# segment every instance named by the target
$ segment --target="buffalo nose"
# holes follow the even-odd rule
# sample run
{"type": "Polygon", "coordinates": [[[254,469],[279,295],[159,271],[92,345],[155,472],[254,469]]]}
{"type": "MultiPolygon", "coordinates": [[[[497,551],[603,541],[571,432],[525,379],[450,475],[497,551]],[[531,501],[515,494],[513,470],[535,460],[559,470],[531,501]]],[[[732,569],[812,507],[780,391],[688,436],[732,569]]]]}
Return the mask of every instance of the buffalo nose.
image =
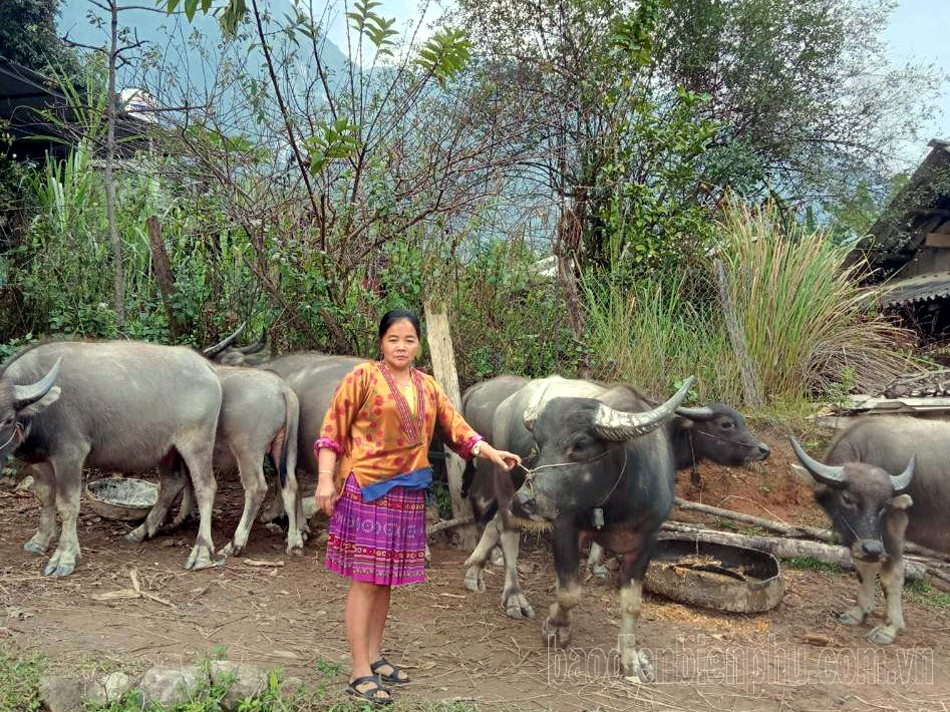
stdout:
{"type": "Polygon", "coordinates": [[[861,544],[861,552],[864,557],[871,559],[880,559],[884,552],[882,542],[878,541],[863,541],[861,544]]]}
{"type": "Polygon", "coordinates": [[[770,455],[771,451],[770,447],[764,443],[760,443],[758,449],[762,456],[762,459],[766,459],[770,455]]]}
{"type": "Polygon", "coordinates": [[[523,507],[529,505],[532,499],[527,493],[521,492],[517,492],[516,499],[517,503],[523,507]]]}

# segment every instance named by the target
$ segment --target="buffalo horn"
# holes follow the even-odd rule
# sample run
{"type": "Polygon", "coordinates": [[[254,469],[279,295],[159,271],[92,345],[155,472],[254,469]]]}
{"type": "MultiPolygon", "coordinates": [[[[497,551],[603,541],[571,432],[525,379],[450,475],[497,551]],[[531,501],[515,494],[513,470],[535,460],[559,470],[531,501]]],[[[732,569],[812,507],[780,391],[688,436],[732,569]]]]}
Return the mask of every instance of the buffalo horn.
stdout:
{"type": "Polygon", "coordinates": [[[59,357],[48,373],[39,381],[30,385],[14,385],[14,409],[19,410],[43,398],[50,390],[53,386],[59,373],[61,364],[62,357],[59,357]]]}
{"type": "Polygon", "coordinates": [[[267,341],[267,331],[265,327],[262,333],[261,338],[255,343],[248,346],[237,348],[235,350],[244,355],[249,355],[257,353],[261,351],[265,348],[267,341]]]}
{"type": "Polygon", "coordinates": [[[710,420],[714,415],[714,411],[710,408],[705,406],[697,408],[682,407],[676,408],[676,414],[680,416],[693,420],[700,421],[710,420]]]}
{"type": "Polygon", "coordinates": [[[892,482],[895,493],[900,494],[908,488],[913,478],[915,469],[916,459],[916,454],[912,455],[908,464],[904,471],[900,474],[892,477],[892,482]]]}
{"type": "Polygon", "coordinates": [[[686,396],[694,381],[694,377],[690,376],[673,397],[661,405],[649,411],[635,413],[615,410],[602,403],[595,412],[593,426],[596,433],[607,440],[619,442],[645,435],[658,428],[669,418],[674,414],[679,405],[686,396]]]}
{"type": "Polygon", "coordinates": [[[246,321],[237,328],[237,330],[220,342],[212,346],[207,348],[202,351],[203,355],[207,358],[212,359],[233,343],[241,334],[246,326],[246,321]]]}
{"type": "Polygon", "coordinates": [[[807,455],[798,442],[794,437],[789,437],[796,455],[802,464],[811,474],[818,481],[823,484],[833,486],[841,486],[845,481],[844,466],[831,466],[821,463],[807,455]]]}

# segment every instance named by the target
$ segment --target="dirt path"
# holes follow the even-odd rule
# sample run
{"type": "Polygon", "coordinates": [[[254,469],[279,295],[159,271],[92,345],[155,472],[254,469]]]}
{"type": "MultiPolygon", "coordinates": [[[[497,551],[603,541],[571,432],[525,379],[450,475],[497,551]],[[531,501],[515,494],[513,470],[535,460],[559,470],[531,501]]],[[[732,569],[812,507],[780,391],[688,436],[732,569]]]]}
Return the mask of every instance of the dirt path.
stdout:
{"type": "MultiPolygon", "coordinates": [[[[400,695],[425,699],[472,699],[486,707],[555,710],[759,710],[785,712],[819,710],[898,710],[902,712],[950,710],[950,613],[905,600],[906,630],[891,649],[879,649],[864,641],[866,630],[836,625],[829,612],[850,607],[856,584],[852,577],[810,570],[787,570],[787,592],[781,605],[765,615],[714,614],[647,595],[639,640],[652,652],[662,683],[642,688],[602,674],[618,628],[616,592],[610,584],[587,583],[585,598],[575,615],[573,647],[566,651],[548,650],[541,638],[539,621],[510,621],[498,605],[504,576],[499,568],[488,570],[486,594],[471,594],[462,587],[463,552],[444,544],[435,546],[429,584],[396,591],[388,644],[415,679],[400,695]],[[802,642],[805,632],[826,636],[833,642],[826,650],[802,642]]],[[[346,582],[324,570],[311,544],[302,558],[285,556],[280,534],[255,526],[246,557],[286,563],[282,567],[255,568],[233,558],[224,568],[191,573],[181,570],[196,531],[192,528],[139,545],[124,542],[125,525],[98,520],[85,508],[80,533],[83,556],[74,574],[63,581],[41,577],[41,560],[20,548],[36,526],[34,500],[0,491],[0,615],[6,615],[6,633],[19,645],[39,647],[64,667],[99,665],[130,667],[193,660],[223,646],[230,659],[284,667],[289,673],[314,681],[319,661],[347,664],[341,617],[346,582]],[[142,587],[174,605],[143,599],[97,603],[93,595],[129,587],[129,568],[136,567],[142,587]]],[[[789,521],[823,522],[788,469],[788,452],[775,443],[779,455],[757,471],[704,468],[703,501],[789,521]]],[[[541,617],[552,599],[553,573],[550,554],[529,544],[523,560],[523,587],[541,617]]],[[[237,521],[241,494],[237,485],[222,482],[215,540],[222,543],[237,521]]]]}

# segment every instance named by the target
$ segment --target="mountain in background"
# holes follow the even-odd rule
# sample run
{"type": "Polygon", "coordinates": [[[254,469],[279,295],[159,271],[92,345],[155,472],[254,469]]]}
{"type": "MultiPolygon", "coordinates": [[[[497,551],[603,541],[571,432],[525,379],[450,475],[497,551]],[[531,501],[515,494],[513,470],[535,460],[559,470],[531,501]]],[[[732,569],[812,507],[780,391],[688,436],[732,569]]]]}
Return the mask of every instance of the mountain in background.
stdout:
{"type": "MultiPolygon", "coordinates": [[[[119,13],[119,27],[130,29],[133,41],[144,42],[143,48],[131,51],[129,57],[155,49],[164,59],[164,72],[173,72],[184,85],[186,78],[199,85],[203,84],[205,77],[212,77],[217,70],[217,52],[205,57],[190,39],[196,31],[204,36],[203,46],[207,48],[217,47],[223,40],[217,18],[197,13],[192,24],[180,13],[172,15],[141,9],[132,9],[119,13]]],[[[86,0],[70,0],[62,4],[57,26],[59,35],[83,47],[104,47],[109,41],[109,14],[86,0]]],[[[345,54],[328,39],[322,45],[321,59],[330,76],[342,77],[347,75],[349,63],[345,54]]],[[[117,90],[141,87],[138,63],[133,62],[117,68],[117,90]]],[[[245,47],[246,51],[238,53],[246,57],[245,70],[252,76],[261,76],[264,71],[263,55],[258,48],[245,47]]],[[[272,0],[267,5],[273,17],[280,21],[285,13],[293,14],[291,0],[272,0]]],[[[315,75],[312,58],[303,57],[297,69],[300,76],[310,81],[315,75]]],[[[154,0],[139,0],[136,4],[147,5],[154,0]]]]}

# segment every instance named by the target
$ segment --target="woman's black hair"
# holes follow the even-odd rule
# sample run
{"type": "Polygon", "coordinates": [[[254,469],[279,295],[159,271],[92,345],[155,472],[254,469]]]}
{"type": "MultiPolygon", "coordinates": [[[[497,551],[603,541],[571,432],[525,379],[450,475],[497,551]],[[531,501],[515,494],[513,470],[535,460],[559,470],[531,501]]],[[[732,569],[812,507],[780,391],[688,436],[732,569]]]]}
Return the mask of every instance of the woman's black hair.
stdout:
{"type": "Polygon", "coordinates": [[[416,333],[417,337],[421,339],[421,329],[418,316],[412,311],[405,309],[393,309],[383,315],[380,321],[378,333],[378,338],[382,339],[385,334],[395,321],[406,319],[411,323],[416,333]]]}

